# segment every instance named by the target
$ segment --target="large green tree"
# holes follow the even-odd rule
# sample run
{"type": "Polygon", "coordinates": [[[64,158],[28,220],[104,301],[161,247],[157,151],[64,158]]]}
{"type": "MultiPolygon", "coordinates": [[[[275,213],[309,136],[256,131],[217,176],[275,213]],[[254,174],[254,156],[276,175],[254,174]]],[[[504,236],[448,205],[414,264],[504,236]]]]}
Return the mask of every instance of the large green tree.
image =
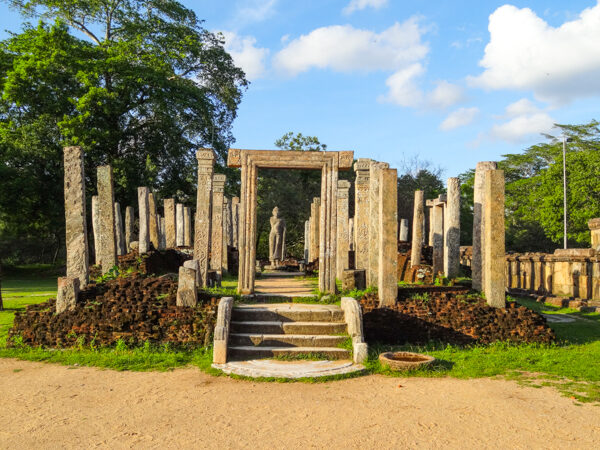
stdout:
{"type": "Polygon", "coordinates": [[[89,195],[94,191],[96,165],[110,163],[114,168],[117,199],[126,204],[134,204],[136,186],[146,185],[159,191],[159,197],[175,195],[184,201],[194,193],[194,152],[197,147],[208,145],[216,149],[221,163],[232,139],[231,126],[246,83],[244,75],[224,49],[221,37],[205,30],[194,12],[174,0],[14,0],[9,3],[25,15],[38,21],[36,26],[25,24],[22,33],[13,35],[0,44],[0,182],[0,230],[5,236],[54,235],[59,239],[63,234],[62,185],[62,146],[81,145],[85,151],[89,195]]]}

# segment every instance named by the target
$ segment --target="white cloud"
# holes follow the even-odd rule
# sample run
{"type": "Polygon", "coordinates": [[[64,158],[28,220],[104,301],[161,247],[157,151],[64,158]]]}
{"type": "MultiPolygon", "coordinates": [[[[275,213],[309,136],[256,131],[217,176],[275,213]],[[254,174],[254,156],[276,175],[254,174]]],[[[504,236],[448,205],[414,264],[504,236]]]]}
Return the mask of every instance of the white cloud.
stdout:
{"type": "Polygon", "coordinates": [[[507,117],[513,117],[536,113],[540,112],[540,108],[539,108],[532,102],[526,98],[521,99],[508,105],[505,110],[507,117]]]}
{"type": "Polygon", "coordinates": [[[515,143],[522,142],[533,136],[541,133],[545,133],[551,130],[554,124],[554,120],[545,112],[539,112],[534,114],[519,116],[514,118],[504,123],[493,126],[490,132],[491,138],[499,139],[515,143]]]}
{"type": "Polygon", "coordinates": [[[234,21],[237,25],[241,25],[260,22],[266,20],[274,14],[276,5],[279,0],[244,0],[235,15],[234,21]]]}
{"type": "Polygon", "coordinates": [[[552,27],[528,8],[520,9],[511,5],[504,5],[490,15],[489,22],[490,42],[486,47],[484,56],[479,64],[485,69],[478,77],[469,77],[469,81],[472,85],[489,89],[510,89],[532,91],[537,99],[552,103],[563,103],[577,97],[587,97],[600,94],[600,13],[600,2],[594,6],[583,10],[578,17],[557,27],[552,27]]]}
{"type": "Polygon", "coordinates": [[[266,62],[269,52],[268,48],[261,48],[256,46],[256,39],[251,36],[240,36],[234,32],[226,31],[221,31],[225,39],[225,48],[232,57],[235,64],[244,71],[248,80],[254,80],[263,76],[265,72],[266,62]]]}
{"type": "Polygon", "coordinates": [[[437,82],[436,88],[428,94],[428,105],[435,108],[446,108],[455,105],[464,100],[464,91],[462,87],[448,82],[444,80],[437,82]]]}
{"type": "Polygon", "coordinates": [[[358,10],[362,10],[369,7],[376,9],[382,8],[382,7],[387,5],[388,0],[351,0],[349,4],[343,9],[343,14],[350,14],[358,10]]]}
{"type": "Polygon", "coordinates": [[[379,98],[380,101],[388,101],[406,107],[414,107],[418,106],[422,103],[423,95],[415,80],[426,71],[420,63],[416,63],[396,72],[385,81],[389,89],[388,94],[379,98]]]}
{"type": "Polygon", "coordinates": [[[476,118],[479,113],[479,109],[476,107],[469,108],[460,108],[454,111],[448,115],[440,125],[440,129],[444,131],[448,131],[457,128],[468,125],[476,118]]]}
{"type": "Polygon", "coordinates": [[[336,25],[319,28],[290,41],[274,58],[274,66],[290,76],[295,76],[312,68],[329,69],[341,72],[368,72],[378,70],[401,70],[423,59],[429,51],[428,45],[420,41],[424,30],[419,26],[417,18],[413,17],[401,24],[397,23],[380,33],[356,28],[349,25],[336,25]]]}

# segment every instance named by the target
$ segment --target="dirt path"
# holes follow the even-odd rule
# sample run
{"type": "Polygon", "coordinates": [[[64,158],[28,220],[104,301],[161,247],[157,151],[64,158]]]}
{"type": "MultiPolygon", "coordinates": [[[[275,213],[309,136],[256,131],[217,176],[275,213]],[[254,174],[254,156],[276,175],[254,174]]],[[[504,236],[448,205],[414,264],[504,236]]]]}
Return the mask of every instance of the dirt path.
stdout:
{"type": "Polygon", "coordinates": [[[300,272],[293,272],[273,271],[271,272],[264,272],[261,277],[256,278],[255,283],[255,290],[257,294],[279,295],[293,297],[298,297],[313,296],[314,285],[309,281],[297,278],[304,274],[300,272]]]}
{"type": "Polygon", "coordinates": [[[0,448],[324,448],[528,448],[600,448],[600,407],[588,405],[578,406],[549,388],[537,389],[520,387],[516,383],[502,380],[400,379],[372,376],[322,384],[249,382],[207,375],[194,367],[166,373],[136,373],[71,367],[0,359],[0,448]]]}

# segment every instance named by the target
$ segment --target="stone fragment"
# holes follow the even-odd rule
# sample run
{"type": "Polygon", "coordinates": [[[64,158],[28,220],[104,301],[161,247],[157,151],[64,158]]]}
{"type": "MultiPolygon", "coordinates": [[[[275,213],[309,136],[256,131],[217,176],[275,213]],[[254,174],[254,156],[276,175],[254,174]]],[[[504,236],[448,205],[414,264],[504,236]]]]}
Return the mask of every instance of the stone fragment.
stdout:
{"type": "Polygon", "coordinates": [[[130,252],[131,248],[130,246],[132,241],[136,239],[134,231],[135,212],[133,206],[129,206],[126,208],[125,219],[125,238],[126,252],[130,252]]]}
{"type": "Polygon", "coordinates": [[[363,290],[366,288],[366,270],[362,269],[356,269],[354,270],[344,270],[342,277],[342,291],[363,290]]]}
{"type": "Polygon", "coordinates": [[[79,278],[67,276],[67,277],[58,277],[58,289],[56,303],[56,313],[59,314],[67,310],[74,310],[75,308],[80,289],[80,283],[79,278]]]}
{"type": "Polygon", "coordinates": [[[402,242],[408,242],[409,230],[408,223],[408,219],[403,218],[400,222],[400,228],[399,241],[402,242]]]}
{"type": "Polygon", "coordinates": [[[86,209],[85,188],[84,155],[80,147],[64,147],[64,197],[66,229],[67,271],[67,277],[77,277],[82,288],[87,285],[89,277],[89,262],[86,209]]]}
{"type": "Polygon", "coordinates": [[[184,210],[184,247],[192,247],[192,230],[191,211],[191,207],[185,207],[184,210]]]}
{"type": "Polygon", "coordinates": [[[195,270],[196,272],[196,283],[197,287],[201,285],[200,266],[199,261],[194,259],[190,260],[188,260],[184,262],[183,267],[184,267],[195,270]]]}
{"type": "Polygon", "coordinates": [[[483,263],[482,248],[484,244],[483,239],[482,229],[484,225],[483,211],[484,205],[484,172],[487,170],[494,170],[498,167],[495,161],[477,162],[474,180],[474,195],[473,218],[473,234],[472,257],[471,265],[472,275],[472,286],[474,290],[481,291],[483,287],[482,271],[483,263]]]}
{"type": "Polygon", "coordinates": [[[117,254],[118,256],[123,255],[126,253],[124,230],[123,221],[120,204],[116,201],[114,205],[115,223],[115,231],[117,254]]]}
{"type": "Polygon", "coordinates": [[[102,273],[104,274],[111,270],[117,263],[115,232],[114,199],[113,176],[112,167],[108,165],[97,167],[97,177],[98,203],[100,231],[100,250],[99,254],[102,268],[102,273]]]}
{"type": "Polygon", "coordinates": [[[176,215],[175,198],[164,199],[165,234],[166,242],[166,248],[174,248],[177,246],[176,235],[176,215]]]}
{"type": "Polygon", "coordinates": [[[223,251],[223,211],[224,189],[226,178],[225,174],[213,174],[212,197],[212,225],[211,248],[210,268],[216,271],[219,277],[222,275],[223,251]]]}
{"type": "Polygon", "coordinates": [[[92,200],[91,204],[92,210],[92,226],[94,241],[94,247],[95,265],[100,265],[99,254],[100,244],[99,240],[100,236],[99,214],[98,203],[98,196],[92,196],[92,200]]]}
{"type": "Polygon", "coordinates": [[[452,177],[447,179],[447,200],[444,215],[444,272],[446,277],[451,278],[455,278],[459,275],[460,267],[460,180],[456,177],[452,177]]]}
{"type": "Polygon", "coordinates": [[[177,203],[176,206],[176,247],[184,247],[184,234],[185,230],[184,219],[184,207],[182,203],[177,203]]]}
{"type": "Polygon", "coordinates": [[[595,250],[600,251],[600,218],[593,218],[588,221],[588,227],[591,232],[591,247],[595,250]]]}
{"type": "Polygon", "coordinates": [[[149,192],[148,197],[149,224],[149,234],[150,242],[155,250],[159,249],[159,229],[158,216],[156,202],[155,197],[153,193],[149,192]]]}
{"type": "Polygon", "coordinates": [[[381,306],[393,306],[397,300],[398,288],[398,278],[397,261],[398,249],[397,245],[398,225],[397,200],[397,169],[381,168],[377,175],[380,179],[378,188],[379,198],[377,203],[379,207],[378,248],[379,252],[378,259],[378,293],[381,306]]]}
{"type": "Polygon", "coordinates": [[[196,270],[183,266],[179,266],[179,272],[178,287],[176,299],[176,305],[180,307],[195,307],[197,304],[197,299],[196,270]]]}
{"type": "Polygon", "coordinates": [[[482,274],[484,284],[483,289],[488,305],[499,308],[505,307],[505,294],[506,288],[505,263],[505,183],[503,170],[488,170],[483,173],[484,177],[483,216],[483,226],[482,230],[483,242],[482,258],[484,263],[482,274]]]}
{"type": "Polygon", "coordinates": [[[194,230],[195,230],[194,241],[194,259],[198,260],[200,268],[200,277],[202,281],[201,287],[206,287],[208,282],[209,259],[212,219],[211,221],[212,205],[212,184],[215,158],[214,151],[210,149],[197,150],[198,173],[197,196],[196,210],[194,230]]]}
{"type": "Polygon", "coordinates": [[[138,187],[138,200],[139,222],[139,236],[138,240],[139,248],[139,253],[142,254],[148,253],[150,249],[150,238],[149,215],[149,191],[148,187],[138,187]]]}
{"type": "Polygon", "coordinates": [[[337,242],[336,275],[337,279],[341,280],[343,276],[343,271],[349,268],[349,233],[348,229],[349,221],[349,190],[351,185],[349,181],[345,180],[338,180],[337,199],[337,242]]]}
{"type": "Polygon", "coordinates": [[[233,306],[233,297],[223,297],[219,302],[214,334],[213,353],[213,363],[218,364],[225,364],[227,361],[227,351],[230,325],[233,306]]]}
{"type": "Polygon", "coordinates": [[[411,256],[411,266],[415,266],[421,264],[421,256],[423,240],[424,207],[424,194],[422,190],[415,191],[414,208],[412,233],[411,256]]]}
{"type": "Polygon", "coordinates": [[[358,269],[368,269],[369,257],[369,188],[370,184],[369,177],[370,159],[360,158],[354,165],[354,169],[356,173],[355,190],[355,210],[354,221],[355,243],[355,267],[358,269]]]}

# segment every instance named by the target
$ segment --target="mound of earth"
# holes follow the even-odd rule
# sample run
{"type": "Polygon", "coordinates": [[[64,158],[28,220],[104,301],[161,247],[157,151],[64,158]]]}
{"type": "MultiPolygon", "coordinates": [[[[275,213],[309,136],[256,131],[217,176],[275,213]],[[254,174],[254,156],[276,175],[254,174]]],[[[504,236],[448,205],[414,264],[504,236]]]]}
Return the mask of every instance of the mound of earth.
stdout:
{"type": "Polygon", "coordinates": [[[92,284],[81,292],[75,309],[55,315],[55,298],[40,304],[28,306],[25,312],[16,313],[13,327],[9,332],[9,341],[14,341],[15,336],[20,336],[25,344],[33,346],[62,347],[93,344],[99,346],[111,346],[121,339],[129,345],[138,345],[147,341],[158,344],[170,343],[175,346],[205,346],[211,342],[216,316],[218,299],[209,297],[199,298],[199,303],[196,308],[176,306],[177,283],[171,277],[144,277],[136,272],[126,277],[121,277],[98,285],[92,284]]]}
{"type": "Polygon", "coordinates": [[[484,299],[476,298],[470,295],[447,292],[436,292],[434,287],[425,294],[414,294],[406,299],[401,297],[393,308],[378,308],[377,294],[367,294],[361,301],[365,337],[368,342],[378,342],[390,344],[426,344],[431,341],[438,341],[458,345],[478,343],[486,344],[498,341],[507,341],[523,343],[549,343],[555,340],[554,332],[548,327],[544,318],[535,312],[514,303],[508,303],[506,308],[495,308],[488,306],[484,299]]]}

